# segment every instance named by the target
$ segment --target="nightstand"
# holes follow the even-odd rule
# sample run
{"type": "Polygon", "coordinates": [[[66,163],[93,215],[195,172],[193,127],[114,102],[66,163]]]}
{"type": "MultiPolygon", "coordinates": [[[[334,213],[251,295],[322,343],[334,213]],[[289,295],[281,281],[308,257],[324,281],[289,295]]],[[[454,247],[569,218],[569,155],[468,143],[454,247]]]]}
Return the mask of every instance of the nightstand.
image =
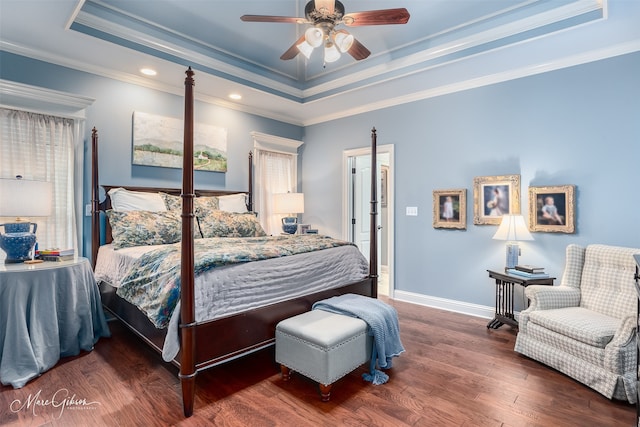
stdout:
{"type": "Polygon", "coordinates": [[[487,328],[496,329],[505,324],[517,327],[519,322],[515,319],[514,306],[514,290],[515,284],[525,287],[532,285],[548,285],[553,286],[555,277],[537,278],[527,278],[506,273],[491,270],[487,270],[490,278],[495,279],[496,287],[496,294],[495,317],[487,324],[487,328]]]}
{"type": "Polygon", "coordinates": [[[54,366],[61,357],[78,355],[81,350],[90,351],[99,338],[110,336],[102,306],[99,292],[90,263],[85,257],[61,262],[45,262],[37,264],[0,264],[0,342],[5,343],[0,349],[0,383],[18,388],[23,387],[26,383],[54,366]]]}

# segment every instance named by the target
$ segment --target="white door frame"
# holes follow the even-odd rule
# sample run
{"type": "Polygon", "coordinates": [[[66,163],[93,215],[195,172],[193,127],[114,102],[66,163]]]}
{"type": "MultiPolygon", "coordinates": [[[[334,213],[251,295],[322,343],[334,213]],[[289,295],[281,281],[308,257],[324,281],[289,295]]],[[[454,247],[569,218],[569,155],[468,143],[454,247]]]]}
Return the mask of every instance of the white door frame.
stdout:
{"type": "MultiPolygon", "coordinates": [[[[393,143],[377,146],[376,154],[385,153],[389,153],[389,172],[387,178],[388,198],[387,202],[388,220],[387,228],[388,234],[388,244],[387,251],[388,255],[389,277],[389,296],[393,299],[395,290],[394,281],[395,262],[394,249],[395,245],[394,218],[395,207],[394,182],[395,168],[394,147],[393,143]]],[[[342,240],[349,240],[349,229],[351,226],[351,219],[349,215],[349,203],[351,169],[349,163],[349,158],[371,154],[371,147],[362,147],[364,148],[352,149],[343,151],[343,174],[342,197],[342,240]]],[[[378,201],[377,210],[379,217],[381,212],[380,205],[380,193],[377,197],[378,201]]],[[[377,171],[378,178],[381,172],[377,171]]],[[[377,244],[380,245],[380,239],[377,244]]]]}

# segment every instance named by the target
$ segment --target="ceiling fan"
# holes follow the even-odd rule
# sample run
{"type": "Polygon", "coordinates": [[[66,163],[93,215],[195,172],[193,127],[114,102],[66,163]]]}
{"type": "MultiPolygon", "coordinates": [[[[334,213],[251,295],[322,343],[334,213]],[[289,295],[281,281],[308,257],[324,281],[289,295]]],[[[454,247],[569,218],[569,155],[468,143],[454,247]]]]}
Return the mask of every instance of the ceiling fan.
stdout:
{"type": "Polygon", "coordinates": [[[291,60],[300,52],[309,59],[314,48],[324,46],[324,61],[328,63],[338,60],[342,53],[347,53],[357,60],[367,59],[371,52],[344,29],[335,29],[338,25],[343,24],[351,27],[373,25],[404,24],[408,22],[410,16],[408,11],[404,8],[365,11],[346,14],[344,6],[339,0],[311,0],[305,5],[305,18],[295,17],[256,15],[243,15],[240,19],[246,22],[264,22],[307,24],[311,25],[305,32],[280,58],[284,60],[291,60]]]}

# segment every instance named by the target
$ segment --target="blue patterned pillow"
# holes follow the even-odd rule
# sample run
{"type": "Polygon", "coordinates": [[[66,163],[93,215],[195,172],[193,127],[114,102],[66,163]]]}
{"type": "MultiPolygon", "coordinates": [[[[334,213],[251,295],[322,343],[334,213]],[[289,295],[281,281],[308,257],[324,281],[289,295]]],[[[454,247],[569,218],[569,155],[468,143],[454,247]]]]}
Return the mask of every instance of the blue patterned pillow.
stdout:
{"type": "MultiPolygon", "coordinates": [[[[108,209],[107,214],[112,230],[113,245],[115,249],[137,246],[143,246],[176,243],[181,240],[182,227],[181,220],[180,211],[173,210],[159,212],[143,211],[136,211],[118,212],[108,209]]],[[[196,223],[194,223],[194,238],[202,238],[196,223]]]]}
{"type": "Polygon", "coordinates": [[[262,227],[253,213],[234,213],[218,210],[208,210],[210,211],[197,213],[197,218],[201,233],[203,238],[218,237],[261,237],[266,235],[262,227]]]}
{"type": "MultiPolygon", "coordinates": [[[[200,212],[211,210],[215,210],[219,209],[219,202],[218,197],[212,196],[210,197],[196,197],[194,200],[194,210],[196,214],[200,212]]],[[[170,210],[176,210],[181,211],[182,207],[182,200],[180,196],[176,196],[165,193],[160,193],[160,195],[164,201],[167,209],[170,210]]]]}
{"type": "Polygon", "coordinates": [[[162,193],[159,193],[162,199],[164,200],[166,207],[167,210],[174,210],[181,211],[182,205],[181,197],[180,196],[176,196],[160,192],[162,193]]]}

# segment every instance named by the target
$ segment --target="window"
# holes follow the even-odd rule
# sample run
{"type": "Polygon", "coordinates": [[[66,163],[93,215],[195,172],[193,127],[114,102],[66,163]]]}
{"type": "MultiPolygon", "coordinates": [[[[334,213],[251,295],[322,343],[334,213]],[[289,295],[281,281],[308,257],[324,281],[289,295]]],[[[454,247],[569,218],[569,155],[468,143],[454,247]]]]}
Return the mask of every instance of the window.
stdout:
{"type": "Polygon", "coordinates": [[[258,217],[267,234],[276,235],[281,232],[281,216],[273,213],[273,193],[297,192],[297,149],[304,142],[253,132],[251,134],[254,140],[255,183],[256,193],[254,210],[258,213],[258,217]]]}
{"type": "MultiPolygon", "coordinates": [[[[76,226],[74,204],[74,120],[70,119],[22,111],[0,108],[0,178],[13,178],[17,175],[22,175],[26,179],[38,180],[51,182],[53,189],[52,216],[40,218],[28,218],[37,224],[37,239],[40,248],[58,247],[63,248],[77,248],[76,226]]],[[[13,218],[1,218],[2,222],[10,222],[13,218]]],[[[0,256],[5,257],[4,252],[0,256]]]]}
{"type": "MultiPolygon", "coordinates": [[[[38,227],[37,234],[42,246],[64,246],[67,238],[71,239],[69,246],[74,247],[79,255],[86,251],[77,246],[76,239],[83,243],[82,227],[83,179],[84,145],[83,139],[86,110],[95,100],[90,97],[23,84],[7,80],[0,79],[0,98],[2,102],[0,109],[5,109],[34,114],[45,117],[53,116],[53,123],[68,119],[67,124],[72,123],[72,145],[70,155],[72,161],[65,163],[69,166],[67,170],[59,170],[58,165],[51,166],[58,173],[66,172],[72,178],[67,182],[65,192],[67,199],[64,203],[67,207],[70,202],[73,206],[66,215],[56,214],[60,221],[65,224],[70,224],[70,228],[59,228],[57,222],[50,229],[47,233],[63,234],[65,241],[55,241],[56,237],[51,237],[52,242],[42,242],[45,232],[38,227]]],[[[0,177],[15,177],[14,169],[5,170],[6,157],[2,148],[5,144],[4,121],[0,120],[0,177]]],[[[0,250],[0,257],[5,257],[4,252],[0,250]]],[[[23,172],[25,178],[33,177],[23,172]]],[[[57,202],[62,203],[60,197],[57,202]]]]}

